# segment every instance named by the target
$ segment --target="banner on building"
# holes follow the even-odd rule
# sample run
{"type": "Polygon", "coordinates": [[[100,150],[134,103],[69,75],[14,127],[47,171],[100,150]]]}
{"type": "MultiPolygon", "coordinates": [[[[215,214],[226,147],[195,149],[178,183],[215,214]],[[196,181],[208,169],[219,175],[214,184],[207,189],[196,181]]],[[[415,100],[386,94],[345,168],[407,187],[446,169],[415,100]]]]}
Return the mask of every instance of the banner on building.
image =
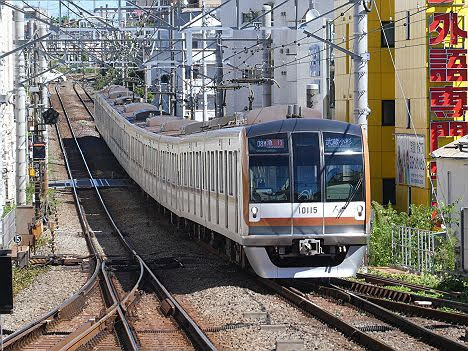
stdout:
{"type": "Polygon", "coordinates": [[[396,134],[396,167],[397,171],[396,184],[420,187],[424,188],[426,183],[426,162],[425,158],[426,154],[424,136],[407,134],[396,134]]]}

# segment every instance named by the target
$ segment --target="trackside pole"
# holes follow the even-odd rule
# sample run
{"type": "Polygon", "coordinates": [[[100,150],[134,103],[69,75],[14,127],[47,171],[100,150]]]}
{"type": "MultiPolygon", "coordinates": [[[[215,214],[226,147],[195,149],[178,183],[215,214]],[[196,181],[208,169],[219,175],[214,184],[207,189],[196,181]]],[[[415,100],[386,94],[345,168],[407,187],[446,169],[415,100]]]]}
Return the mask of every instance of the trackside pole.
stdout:
{"type": "Polygon", "coordinates": [[[353,57],[354,73],[354,111],[355,123],[361,125],[364,133],[367,138],[367,122],[370,111],[368,104],[368,62],[370,58],[370,55],[368,51],[368,14],[364,5],[364,0],[356,0],[354,7],[354,53],[357,55],[353,57]]]}

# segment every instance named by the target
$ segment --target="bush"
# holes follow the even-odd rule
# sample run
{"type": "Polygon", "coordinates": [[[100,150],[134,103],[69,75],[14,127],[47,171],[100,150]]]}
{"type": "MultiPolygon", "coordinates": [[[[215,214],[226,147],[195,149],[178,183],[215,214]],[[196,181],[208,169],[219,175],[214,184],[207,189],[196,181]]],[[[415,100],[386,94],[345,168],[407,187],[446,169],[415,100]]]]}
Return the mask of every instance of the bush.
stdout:
{"type": "MultiPolygon", "coordinates": [[[[392,253],[392,228],[399,226],[405,226],[424,230],[437,231],[439,223],[444,223],[447,225],[457,223],[451,215],[455,204],[448,206],[442,205],[439,209],[421,205],[411,205],[410,210],[410,215],[405,212],[398,213],[390,204],[386,207],[381,205],[376,202],[372,202],[372,207],[374,211],[374,219],[369,244],[369,264],[375,266],[386,266],[394,264],[392,253]]],[[[457,241],[455,235],[447,228],[448,231],[446,237],[441,236],[436,238],[436,250],[434,260],[434,271],[441,272],[454,271],[456,267],[456,253],[457,241]]]]}

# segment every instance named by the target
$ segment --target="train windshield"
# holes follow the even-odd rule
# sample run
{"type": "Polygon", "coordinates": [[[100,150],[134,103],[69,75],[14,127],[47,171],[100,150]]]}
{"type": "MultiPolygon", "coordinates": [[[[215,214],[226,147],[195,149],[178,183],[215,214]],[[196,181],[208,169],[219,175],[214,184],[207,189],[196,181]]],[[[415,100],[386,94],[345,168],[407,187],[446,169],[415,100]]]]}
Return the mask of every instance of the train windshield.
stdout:
{"type": "Polygon", "coordinates": [[[319,133],[297,133],[292,135],[293,155],[294,177],[294,202],[321,202],[320,161],[319,133]]]}
{"type": "Polygon", "coordinates": [[[358,136],[339,133],[323,133],[323,150],[321,150],[321,138],[318,132],[291,133],[291,153],[289,151],[287,134],[274,134],[255,137],[249,139],[249,155],[250,203],[282,203],[291,202],[302,203],[325,202],[347,202],[364,200],[364,175],[362,145],[362,138],[358,136]]]}
{"type": "Polygon", "coordinates": [[[325,173],[326,177],[325,184],[326,202],[362,201],[364,200],[363,187],[363,175],[362,155],[342,155],[328,156],[325,156],[325,173]]]}
{"type": "Polygon", "coordinates": [[[290,186],[289,163],[289,155],[262,155],[260,156],[251,156],[249,164],[250,182],[250,203],[277,203],[290,202],[290,186]]]}

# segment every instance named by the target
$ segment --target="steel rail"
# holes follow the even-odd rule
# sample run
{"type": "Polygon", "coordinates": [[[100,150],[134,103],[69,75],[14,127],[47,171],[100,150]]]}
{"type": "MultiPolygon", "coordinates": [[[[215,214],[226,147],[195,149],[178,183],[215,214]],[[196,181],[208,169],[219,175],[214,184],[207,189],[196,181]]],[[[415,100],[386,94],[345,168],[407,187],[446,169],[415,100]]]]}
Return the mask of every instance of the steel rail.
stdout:
{"type": "MultiPolygon", "coordinates": [[[[76,94],[81,102],[82,104],[85,108],[90,117],[94,120],[94,116],[93,115],[84,101],[78,92],[76,88],[76,83],[73,83],[73,89],[76,94]]],[[[82,88],[83,90],[84,92],[84,88],[82,88]]],[[[86,91],[85,92],[86,94],[86,91]]]]}
{"type": "Polygon", "coordinates": [[[128,293],[123,300],[119,300],[118,294],[106,270],[106,261],[103,261],[101,269],[107,286],[110,288],[109,291],[112,299],[114,303],[117,307],[117,311],[120,318],[122,322],[125,333],[128,337],[125,343],[133,349],[131,350],[138,350],[139,348],[136,335],[134,333],[125,315],[123,304],[132,296],[133,297],[138,289],[143,278],[144,270],[140,262],[140,275],[136,283],[129,294],[128,293]]]}
{"type": "Polygon", "coordinates": [[[419,316],[425,318],[433,319],[453,324],[460,325],[468,326],[468,314],[462,313],[453,312],[449,312],[437,309],[404,303],[391,300],[374,297],[367,296],[359,294],[355,294],[385,308],[404,314],[409,315],[414,315],[419,316]]]}
{"type": "Polygon", "coordinates": [[[446,307],[455,309],[467,313],[468,311],[468,304],[457,301],[433,297],[420,295],[414,293],[404,292],[362,282],[338,278],[332,278],[330,281],[337,285],[357,293],[382,298],[388,298],[396,301],[410,303],[415,303],[415,301],[427,301],[431,302],[433,307],[446,307]]]}
{"type": "Polygon", "coordinates": [[[406,282],[399,280],[391,278],[382,277],[377,275],[371,274],[357,273],[356,277],[359,279],[363,279],[367,282],[373,284],[385,286],[403,286],[409,288],[412,292],[425,291],[431,293],[439,294],[443,296],[450,297],[456,297],[454,298],[460,297],[461,293],[452,291],[443,291],[411,283],[406,282]]]}
{"type": "MultiPolygon", "coordinates": [[[[132,331],[130,327],[129,328],[129,323],[125,315],[122,310],[120,305],[113,291],[113,287],[102,268],[105,267],[105,260],[101,260],[101,271],[104,277],[106,283],[106,287],[110,295],[113,300],[114,304],[117,304],[116,310],[123,325],[126,337],[127,343],[131,346],[133,350],[138,350],[138,346],[132,331]]],[[[90,175],[90,179],[95,180],[92,177],[90,170],[83,152],[80,146],[77,138],[75,134],[72,126],[58,87],[55,85],[55,90],[61,106],[63,111],[64,116],[75,144],[79,152],[83,162],[88,174],[90,175]]],[[[102,201],[102,199],[98,193],[100,201],[102,201]]],[[[92,182],[94,184],[94,188],[97,189],[97,186],[92,182]]],[[[90,327],[89,331],[93,330],[90,327]]],[[[141,276],[143,273],[142,269],[141,276]]]]}
{"type": "Polygon", "coordinates": [[[340,287],[332,284],[328,285],[317,285],[313,283],[307,284],[302,283],[302,285],[313,289],[319,293],[347,302],[371,314],[377,318],[399,329],[405,333],[421,340],[427,344],[441,349],[460,350],[468,351],[468,346],[460,343],[454,340],[436,333],[402,316],[372,302],[363,297],[359,296],[340,287]]]}
{"type": "MultiPolygon", "coordinates": [[[[101,261],[98,255],[98,252],[91,238],[89,226],[80,203],[77,192],[76,186],[73,182],[72,187],[74,202],[77,211],[80,224],[89,250],[94,260],[94,264],[95,268],[93,273],[84,285],[74,294],[57,307],[46,314],[9,335],[3,341],[3,346],[5,350],[16,348],[18,344],[23,343],[32,338],[46,331],[47,326],[54,322],[57,322],[62,316],[68,316],[83,308],[83,301],[82,297],[86,297],[93,289],[97,283],[97,278],[101,268],[101,261]]],[[[56,125],[55,127],[58,138],[61,151],[64,157],[65,165],[69,177],[72,178],[71,169],[61,135],[59,129],[56,125]]]]}
{"type": "MultiPolygon", "coordinates": [[[[187,334],[198,349],[205,350],[216,350],[216,348],[209,338],[205,333],[183,308],[162,283],[143,259],[126,239],[115,222],[103,199],[99,189],[94,182],[94,178],[87,163],[84,155],[77,139],[75,139],[90,180],[104,210],[111,224],[121,241],[146,270],[152,279],[154,286],[160,300],[168,302],[171,306],[171,316],[178,322],[181,327],[187,334]]],[[[74,137],[75,138],[70,121],[67,116],[67,122],[74,137]]],[[[63,101],[60,99],[63,109],[64,109],[63,101]]],[[[60,96],[57,89],[57,94],[60,96]]]]}
{"type": "Polygon", "coordinates": [[[360,330],[331,313],[327,311],[311,301],[307,299],[303,293],[294,288],[286,287],[275,282],[274,281],[258,277],[257,280],[261,283],[304,311],[307,312],[317,318],[331,327],[336,329],[359,344],[371,350],[382,350],[387,351],[396,350],[387,344],[371,335],[360,330]]]}

